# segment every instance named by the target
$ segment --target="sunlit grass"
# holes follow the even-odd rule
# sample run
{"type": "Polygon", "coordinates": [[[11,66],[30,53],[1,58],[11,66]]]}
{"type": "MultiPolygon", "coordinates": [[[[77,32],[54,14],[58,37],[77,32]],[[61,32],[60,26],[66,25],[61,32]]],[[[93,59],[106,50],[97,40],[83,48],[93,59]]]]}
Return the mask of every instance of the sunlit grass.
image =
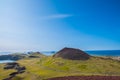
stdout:
{"type": "MultiPolygon", "coordinates": [[[[88,60],[84,61],[80,60],[67,60],[60,58],[47,57],[44,57],[40,58],[32,58],[34,59],[29,58],[18,61],[19,64],[25,66],[26,66],[27,69],[25,73],[17,75],[17,76],[14,80],[22,78],[22,80],[41,80],[53,77],[68,76],[72,76],[89,75],[110,75],[114,76],[115,75],[119,75],[120,77],[120,62],[118,61],[117,61],[110,59],[104,59],[96,57],[93,57],[88,60]]],[[[12,73],[12,70],[7,71],[2,69],[3,67],[3,65],[0,65],[0,74],[6,74],[2,76],[0,76],[0,79],[7,77],[7,76],[11,71],[12,73]]]]}

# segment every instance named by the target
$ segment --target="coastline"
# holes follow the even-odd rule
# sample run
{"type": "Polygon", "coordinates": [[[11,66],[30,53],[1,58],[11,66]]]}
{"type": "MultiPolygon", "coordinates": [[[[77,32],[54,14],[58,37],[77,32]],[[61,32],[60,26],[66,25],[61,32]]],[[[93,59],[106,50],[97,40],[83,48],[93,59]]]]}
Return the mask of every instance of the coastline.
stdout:
{"type": "Polygon", "coordinates": [[[13,60],[0,60],[0,64],[7,63],[11,63],[16,61],[13,60]]]}

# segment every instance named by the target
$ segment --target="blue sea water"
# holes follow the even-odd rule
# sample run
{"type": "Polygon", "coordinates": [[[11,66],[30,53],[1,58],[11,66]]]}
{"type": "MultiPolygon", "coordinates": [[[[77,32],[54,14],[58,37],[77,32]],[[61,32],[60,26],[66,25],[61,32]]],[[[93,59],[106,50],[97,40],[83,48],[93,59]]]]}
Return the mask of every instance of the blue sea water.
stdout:
{"type": "Polygon", "coordinates": [[[12,62],[16,62],[12,60],[0,60],[0,64],[3,63],[7,63],[10,62],[8,63],[12,62]]]}
{"type": "Polygon", "coordinates": [[[84,51],[87,53],[94,56],[120,56],[120,50],[96,50],[92,51],[84,51]]]}
{"type": "MultiPolygon", "coordinates": [[[[84,51],[90,55],[95,56],[120,56],[120,50],[93,50],[89,51],[84,51]]],[[[47,55],[51,55],[55,54],[56,51],[55,50],[53,54],[50,50],[50,53],[49,51],[47,52],[43,52],[43,54],[47,55]]]]}
{"type": "MultiPolygon", "coordinates": [[[[97,56],[120,56],[120,50],[93,50],[89,51],[84,51],[90,55],[97,56]]],[[[55,50],[54,53],[50,52],[45,53],[47,52],[43,52],[43,54],[47,55],[51,55],[55,54],[55,50]]]]}
{"type": "MultiPolygon", "coordinates": [[[[120,56],[120,50],[92,50],[90,51],[84,51],[87,53],[91,55],[102,56],[120,56]]],[[[52,55],[56,53],[58,51],[41,51],[43,52],[39,51],[42,53],[49,56],[50,55],[52,55]]],[[[4,55],[13,54],[11,52],[0,52],[0,55],[4,55]]]]}

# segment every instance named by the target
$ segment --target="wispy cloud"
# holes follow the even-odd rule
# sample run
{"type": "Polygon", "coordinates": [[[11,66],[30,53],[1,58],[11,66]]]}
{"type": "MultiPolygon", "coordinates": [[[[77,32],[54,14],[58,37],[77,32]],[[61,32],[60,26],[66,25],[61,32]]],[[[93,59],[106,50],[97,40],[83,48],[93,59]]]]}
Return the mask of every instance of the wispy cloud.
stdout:
{"type": "Polygon", "coordinates": [[[49,19],[62,19],[72,17],[74,15],[68,14],[52,14],[54,15],[50,15],[41,17],[41,19],[46,19],[44,20],[49,19]]]}

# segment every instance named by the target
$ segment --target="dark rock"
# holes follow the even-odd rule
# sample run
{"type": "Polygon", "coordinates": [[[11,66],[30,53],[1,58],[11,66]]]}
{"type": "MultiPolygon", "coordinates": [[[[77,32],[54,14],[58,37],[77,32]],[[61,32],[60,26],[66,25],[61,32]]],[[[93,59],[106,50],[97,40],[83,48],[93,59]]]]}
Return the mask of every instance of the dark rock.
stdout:
{"type": "Polygon", "coordinates": [[[4,68],[5,69],[16,69],[18,71],[11,73],[10,73],[8,78],[2,80],[12,80],[12,78],[16,76],[18,74],[24,73],[26,69],[26,67],[24,66],[20,66],[18,63],[14,62],[12,63],[7,63],[4,68]]]}
{"type": "Polygon", "coordinates": [[[0,60],[19,60],[24,58],[28,56],[24,54],[10,54],[8,55],[0,55],[0,60]]]}
{"type": "Polygon", "coordinates": [[[16,68],[16,70],[20,68],[19,64],[18,66],[17,64],[14,68],[15,70],[16,68]]]}
{"type": "Polygon", "coordinates": [[[5,80],[13,80],[11,79],[15,76],[9,76],[8,78],[2,79],[5,80]]]}
{"type": "Polygon", "coordinates": [[[23,71],[19,71],[20,74],[26,72],[22,70],[23,71]]]}
{"type": "Polygon", "coordinates": [[[13,69],[14,67],[14,65],[8,65],[3,68],[5,69],[13,69]]]}
{"type": "Polygon", "coordinates": [[[18,72],[14,72],[8,75],[11,76],[15,76],[16,74],[20,74],[18,72]]]}
{"type": "Polygon", "coordinates": [[[17,69],[18,71],[19,72],[27,69],[23,66],[24,67],[20,67],[17,69]]]}
{"type": "Polygon", "coordinates": [[[29,56],[29,58],[39,58],[39,56],[29,56]]]}
{"type": "Polygon", "coordinates": [[[28,57],[31,58],[40,58],[44,56],[42,53],[38,52],[30,52],[28,57]]]}
{"type": "Polygon", "coordinates": [[[60,57],[65,59],[76,60],[86,60],[90,58],[90,55],[89,55],[83,51],[78,49],[70,48],[65,48],[59,51],[54,55],[52,56],[55,57],[60,57]]]}
{"type": "Polygon", "coordinates": [[[22,70],[26,70],[26,67],[24,66],[20,68],[22,70]]]}
{"type": "Polygon", "coordinates": [[[11,77],[3,79],[4,80],[11,80],[11,77]]]}
{"type": "Polygon", "coordinates": [[[15,62],[11,63],[7,63],[4,67],[4,69],[12,69],[16,67],[14,66],[19,66],[19,64],[15,62]]]}
{"type": "Polygon", "coordinates": [[[6,63],[6,65],[18,65],[18,63],[14,62],[10,63],[6,63]]]}

